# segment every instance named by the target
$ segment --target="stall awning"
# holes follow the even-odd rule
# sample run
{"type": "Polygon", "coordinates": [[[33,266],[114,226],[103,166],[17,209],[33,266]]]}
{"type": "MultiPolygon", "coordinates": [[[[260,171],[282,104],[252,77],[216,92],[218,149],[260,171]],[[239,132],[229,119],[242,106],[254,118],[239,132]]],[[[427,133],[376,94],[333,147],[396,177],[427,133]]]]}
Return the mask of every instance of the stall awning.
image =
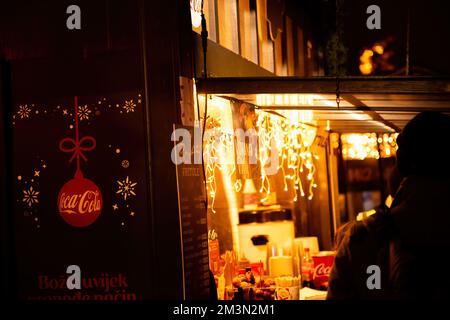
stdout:
{"type": "Polygon", "coordinates": [[[450,114],[450,77],[396,77],[388,76],[386,77],[344,77],[337,79],[333,77],[321,77],[299,78],[288,77],[252,78],[210,78],[197,80],[197,91],[202,94],[207,93],[238,100],[252,104],[256,107],[267,110],[287,109],[314,110],[314,118],[318,120],[320,125],[325,125],[328,119],[332,131],[341,132],[375,132],[400,131],[408,121],[418,113],[424,111],[439,111],[450,114]],[[336,101],[337,91],[341,99],[338,109],[336,101]]]}

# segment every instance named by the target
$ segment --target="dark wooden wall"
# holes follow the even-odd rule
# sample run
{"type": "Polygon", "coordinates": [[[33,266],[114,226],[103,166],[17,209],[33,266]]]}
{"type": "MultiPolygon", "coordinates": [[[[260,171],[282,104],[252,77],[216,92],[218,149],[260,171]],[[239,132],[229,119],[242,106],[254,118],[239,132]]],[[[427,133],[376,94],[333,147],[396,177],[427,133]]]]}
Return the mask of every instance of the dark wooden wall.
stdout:
{"type": "MultiPolygon", "coordinates": [[[[173,124],[180,124],[179,104],[180,100],[179,75],[193,78],[193,66],[192,35],[190,21],[189,2],[181,0],[145,1],[106,0],[102,1],[78,1],[82,10],[82,30],[69,32],[65,28],[65,9],[70,1],[56,1],[43,4],[39,1],[19,1],[3,5],[0,17],[0,55],[15,66],[15,74],[21,76],[19,82],[12,78],[12,87],[6,86],[3,75],[0,82],[0,117],[4,119],[6,96],[18,97],[22,100],[45,101],[49,94],[41,89],[50,87],[57,97],[70,96],[74,92],[88,96],[101,92],[120,92],[136,88],[142,91],[144,112],[141,120],[145,128],[145,153],[146,171],[141,173],[146,180],[147,206],[146,219],[148,223],[145,239],[138,248],[130,249],[144,253],[143,263],[150,262],[143,278],[144,298],[157,299],[180,299],[183,292],[180,229],[175,167],[170,160],[172,144],[170,140],[173,124]],[[32,72],[33,76],[26,80],[27,71],[32,72]],[[36,74],[40,74],[40,81],[36,81],[36,74]]],[[[12,252],[13,243],[5,241],[8,234],[15,234],[14,226],[5,224],[15,213],[7,209],[5,202],[12,197],[5,192],[5,177],[11,172],[4,169],[4,161],[10,161],[5,145],[0,138],[1,162],[1,246],[1,270],[2,290],[7,287],[2,283],[8,279],[12,281],[8,291],[3,293],[10,297],[16,297],[14,290],[20,286],[14,273],[17,267],[14,257],[6,259],[7,252],[12,252]],[[7,263],[12,263],[12,267],[7,271],[7,263]]],[[[1,122],[1,138],[4,138],[4,128],[1,122]]],[[[7,137],[7,144],[13,140],[7,137]]]]}

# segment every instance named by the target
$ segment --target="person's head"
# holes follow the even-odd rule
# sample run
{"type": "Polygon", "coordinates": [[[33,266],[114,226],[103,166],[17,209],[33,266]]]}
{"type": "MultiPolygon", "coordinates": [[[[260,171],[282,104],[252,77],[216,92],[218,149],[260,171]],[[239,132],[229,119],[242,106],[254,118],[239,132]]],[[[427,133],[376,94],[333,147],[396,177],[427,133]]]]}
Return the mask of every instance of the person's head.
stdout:
{"type": "Polygon", "coordinates": [[[435,112],[423,112],[414,117],[404,128],[397,138],[398,149],[397,152],[397,166],[400,174],[404,177],[414,174],[419,175],[440,176],[444,175],[449,176],[450,170],[450,159],[448,155],[450,150],[450,117],[441,113],[435,112]]]}

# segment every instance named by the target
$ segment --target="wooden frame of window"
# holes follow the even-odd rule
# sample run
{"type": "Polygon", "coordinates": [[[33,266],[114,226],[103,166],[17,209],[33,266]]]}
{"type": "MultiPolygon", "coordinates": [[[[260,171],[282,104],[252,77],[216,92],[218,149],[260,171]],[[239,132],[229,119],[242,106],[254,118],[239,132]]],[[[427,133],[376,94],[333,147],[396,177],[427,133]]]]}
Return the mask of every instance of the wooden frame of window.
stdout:
{"type": "Polygon", "coordinates": [[[285,44],[286,55],[285,53],[287,68],[287,75],[290,76],[294,76],[295,74],[294,51],[294,40],[293,23],[291,18],[287,16],[285,16],[285,30],[284,34],[285,44]]]}
{"type": "Polygon", "coordinates": [[[238,17],[238,9],[237,0],[216,0],[216,5],[218,16],[218,34],[219,44],[232,51],[238,54],[240,53],[238,17]]]}

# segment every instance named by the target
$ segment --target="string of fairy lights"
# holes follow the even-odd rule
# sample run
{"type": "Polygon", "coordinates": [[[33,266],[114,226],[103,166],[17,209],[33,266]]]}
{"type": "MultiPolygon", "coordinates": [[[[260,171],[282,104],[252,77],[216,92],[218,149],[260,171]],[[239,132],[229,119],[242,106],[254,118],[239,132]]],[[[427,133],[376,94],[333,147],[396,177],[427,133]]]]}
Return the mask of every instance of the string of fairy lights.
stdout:
{"type": "MultiPolygon", "coordinates": [[[[292,181],[295,189],[303,197],[307,196],[307,200],[312,200],[314,195],[314,190],[317,186],[315,179],[316,168],[314,162],[315,160],[319,160],[319,156],[312,151],[312,146],[316,132],[316,128],[311,125],[312,121],[312,113],[305,111],[296,111],[294,114],[287,111],[282,111],[277,115],[257,110],[257,123],[259,143],[259,151],[261,166],[261,187],[260,192],[267,197],[271,191],[270,180],[265,171],[264,168],[269,165],[270,158],[269,156],[275,146],[279,158],[278,171],[282,174],[284,186],[284,191],[288,191],[289,181],[292,181]],[[306,176],[306,183],[303,181],[302,176],[306,176]]],[[[296,191],[293,201],[298,201],[297,192],[296,191]]]]}
{"type": "MultiPolygon", "coordinates": [[[[258,143],[258,159],[260,170],[260,200],[263,204],[273,191],[271,181],[272,172],[268,175],[266,168],[272,165],[274,153],[278,158],[278,163],[275,174],[281,174],[283,183],[283,189],[286,193],[291,185],[295,190],[293,201],[298,201],[298,195],[312,201],[314,195],[314,189],[318,187],[315,181],[316,167],[314,162],[319,160],[319,156],[313,152],[312,147],[317,130],[312,119],[312,112],[304,111],[296,111],[294,115],[286,111],[276,114],[255,110],[256,118],[256,132],[258,143]]],[[[209,115],[206,122],[206,133],[203,143],[203,150],[206,182],[210,208],[212,213],[216,212],[214,205],[216,200],[217,188],[216,173],[221,172],[233,185],[235,192],[240,192],[243,184],[240,178],[236,174],[236,163],[232,161],[223,161],[226,155],[235,154],[235,139],[234,132],[229,132],[222,124],[222,118],[209,115]]]]}
{"type": "MultiPolygon", "coordinates": [[[[212,213],[216,212],[214,207],[217,188],[216,175],[216,169],[224,173],[228,179],[232,179],[233,176],[236,170],[236,166],[234,162],[223,162],[223,155],[232,152],[234,153],[234,137],[232,133],[226,132],[221,124],[221,119],[210,116],[208,116],[206,122],[206,134],[203,141],[203,153],[207,190],[208,196],[211,201],[210,206],[212,213]]],[[[235,184],[236,187],[237,182],[235,184]]]]}
{"type": "MultiPolygon", "coordinates": [[[[371,158],[375,159],[384,158],[395,156],[398,147],[396,142],[398,133],[386,133],[382,134],[372,133],[353,133],[349,134],[342,134],[340,137],[342,148],[343,160],[363,160],[367,158],[371,158]]],[[[331,139],[336,142],[339,138],[337,134],[332,134],[331,139]]]]}
{"type": "MultiPolygon", "coordinates": [[[[316,163],[320,159],[313,145],[317,131],[317,123],[313,118],[313,110],[279,110],[275,113],[254,109],[256,118],[255,127],[257,138],[257,153],[259,168],[258,174],[260,199],[261,203],[265,203],[271,193],[275,191],[273,176],[281,176],[284,193],[294,189],[292,201],[298,201],[299,196],[309,200],[314,198],[315,190],[318,186],[316,179],[316,163]],[[266,169],[272,165],[274,154],[278,159],[276,171],[268,174],[266,169]]],[[[233,131],[226,127],[218,109],[215,115],[209,114],[206,123],[206,129],[211,133],[205,136],[203,147],[208,197],[210,202],[209,207],[213,213],[217,212],[214,207],[218,188],[216,177],[217,172],[222,173],[222,178],[229,179],[236,194],[241,191],[243,184],[237,172],[237,167],[235,162],[236,146],[236,138],[233,131]],[[231,157],[233,161],[222,161],[227,157],[231,157]]],[[[340,138],[344,160],[350,159],[383,158],[395,156],[397,148],[396,141],[398,133],[386,133],[382,134],[370,133],[343,134],[338,135],[332,132],[331,137],[332,146],[337,145],[340,138]]],[[[217,97],[210,97],[212,111],[214,107],[214,101],[223,108],[230,107],[217,97]]]]}

